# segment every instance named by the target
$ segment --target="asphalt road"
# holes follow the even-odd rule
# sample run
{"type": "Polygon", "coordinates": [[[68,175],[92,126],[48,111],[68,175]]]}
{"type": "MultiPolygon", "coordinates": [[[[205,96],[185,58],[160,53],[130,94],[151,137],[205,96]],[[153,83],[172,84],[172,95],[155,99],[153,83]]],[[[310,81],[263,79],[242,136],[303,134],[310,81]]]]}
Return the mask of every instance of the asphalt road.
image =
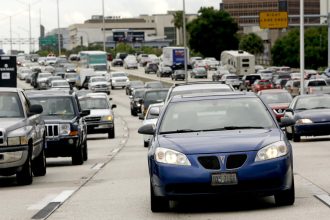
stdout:
{"type": "Polygon", "coordinates": [[[154,214],[150,211],[149,188],[149,183],[147,167],[147,149],[143,147],[143,140],[141,135],[137,134],[137,129],[143,123],[136,117],[131,117],[129,109],[129,100],[124,91],[118,89],[112,91],[113,103],[118,104],[115,113],[116,139],[107,139],[107,135],[91,135],[88,140],[89,160],[81,166],[72,166],[70,158],[63,158],[47,159],[47,173],[45,177],[34,178],[33,184],[29,186],[16,186],[14,177],[0,177],[0,190],[1,196],[0,219],[51,219],[55,220],[70,219],[174,219],[283,219],[329,219],[330,213],[330,199],[329,195],[330,189],[330,165],[329,161],[330,155],[330,137],[314,138],[303,138],[301,143],[293,143],[294,155],[294,164],[296,195],[296,201],[293,206],[283,207],[276,207],[272,197],[258,199],[246,198],[219,199],[211,201],[199,200],[192,200],[188,202],[173,203],[171,211],[167,213],[154,214]]]}

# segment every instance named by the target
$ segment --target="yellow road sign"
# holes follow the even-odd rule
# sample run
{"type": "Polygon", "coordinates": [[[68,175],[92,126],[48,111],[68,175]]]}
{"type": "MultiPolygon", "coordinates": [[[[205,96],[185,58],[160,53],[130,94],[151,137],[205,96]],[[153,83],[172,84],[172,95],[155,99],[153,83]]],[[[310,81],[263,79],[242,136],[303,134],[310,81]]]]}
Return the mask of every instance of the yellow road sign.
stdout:
{"type": "Polygon", "coordinates": [[[261,29],[274,29],[287,28],[288,26],[288,12],[260,12],[259,15],[259,24],[261,29]]]}

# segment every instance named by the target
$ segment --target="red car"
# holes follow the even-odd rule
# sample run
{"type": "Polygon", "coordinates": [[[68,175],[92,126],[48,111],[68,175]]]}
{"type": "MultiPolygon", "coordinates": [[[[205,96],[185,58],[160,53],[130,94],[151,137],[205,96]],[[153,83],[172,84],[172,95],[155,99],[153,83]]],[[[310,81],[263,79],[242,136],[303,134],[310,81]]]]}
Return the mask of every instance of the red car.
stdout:
{"type": "Polygon", "coordinates": [[[277,120],[280,121],[280,120],[284,115],[285,111],[288,107],[292,101],[292,97],[290,93],[286,90],[282,89],[272,89],[270,90],[263,90],[258,92],[258,94],[263,101],[268,104],[270,108],[272,108],[277,120]]]}
{"type": "Polygon", "coordinates": [[[260,80],[256,80],[252,85],[251,90],[256,93],[262,90],[273,89],[273,85],[271,81],[269,80],[262,79],[260,80]]]}

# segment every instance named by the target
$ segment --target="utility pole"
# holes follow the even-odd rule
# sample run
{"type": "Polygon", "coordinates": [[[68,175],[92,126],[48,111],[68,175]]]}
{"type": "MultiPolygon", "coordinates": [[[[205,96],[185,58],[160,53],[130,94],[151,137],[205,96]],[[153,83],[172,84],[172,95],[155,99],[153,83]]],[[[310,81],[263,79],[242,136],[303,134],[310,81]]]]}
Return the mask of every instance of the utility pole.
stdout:
{"type": "Polygon", "coordinates": [[[183,35],[184,51],[184,63],[185,79],[186,83],[188,83],[188,79],[187,62],[187,54],[188,56],[187,50],[186,33],[186,19],[185,4],[185,0],[183,0],[183,19],[182,17],[183,21],[183,35]]]}
{"type": "Polygon", "coordinates": [[[106,52],[106,44],[105,29],[105,19],[104,4],[104,0],[102,0],[102,16],[103,14],[102,19],[102,23],[103,39],[103,51],[106,52]]]}
{"type": "Polygon", "coordinates": [[[9,16],[10,20],[10,50],[12,54],[12,16],[9,16]]]}
{"type": "Polygon", "coordinates": [[[329,4],[329,0],[326,0],[326,10],[327,18],[328,34],[328,67],[330,67],[330,19],[329,4]]]}
{"type": "Polygon", "coordinates": [[[304,94],[304,67],[305,62],[304,55],[305,57],[304,48],[304,0],[300,0],[300,68],[301,76],[300,89],[300,93],[301,95],[304,94]]]}
{"type": "Polygon", "coordinates": [[[60,29],[60,25],[59,10],[59,0],[57,0],[57,15],[58,29],[57,33],[58,37],[58,56],[62,55],[61,54],[61,40],[60,29]]]}

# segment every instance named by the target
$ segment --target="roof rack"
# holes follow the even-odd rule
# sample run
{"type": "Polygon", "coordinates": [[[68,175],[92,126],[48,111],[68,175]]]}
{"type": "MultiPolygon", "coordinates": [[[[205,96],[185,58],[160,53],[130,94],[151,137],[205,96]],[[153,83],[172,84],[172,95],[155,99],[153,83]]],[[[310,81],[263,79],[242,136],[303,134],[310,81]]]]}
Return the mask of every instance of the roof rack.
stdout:
{"type": "Polygon", "coordinates": [[[224,84],[218,81],[195,81],[193,82],[177,83],[173,84],[173,86],[182,86],[187,85],[202,84],[224,84]]]}

